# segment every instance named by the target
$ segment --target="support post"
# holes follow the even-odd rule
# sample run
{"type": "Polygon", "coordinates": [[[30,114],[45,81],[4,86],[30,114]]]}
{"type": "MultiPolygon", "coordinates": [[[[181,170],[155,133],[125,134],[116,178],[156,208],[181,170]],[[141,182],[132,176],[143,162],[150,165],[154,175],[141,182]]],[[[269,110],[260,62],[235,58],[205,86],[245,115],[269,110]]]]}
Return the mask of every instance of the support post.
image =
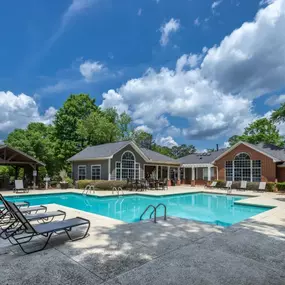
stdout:
{"type": "Polygon", "coordinates": [[[211,181],[211,168],[212,167],[208,166],[208,181],[211,181]]]}
{"type": "Polygon", "coordinates": [[[167,169],[167,180],[168,186],[171,186],[170,175],[170,166],[168,166],[167,169]]]}
{"type": "Polygon", "coordinates": [[[156,165],[156,180],[158,180],[158,165],[156,165]]]}
{"type": "Polygon", "coordinates": [[[108,159],[108,179],[110,182],[111,178],[111,159],[108,159]]]}
{"type": "Polygon", "coordinates": [[[180,185],[181,183],[181,176],[180,178],[181,174],[181,171],[179,166],[177,169],[177,185],[180,185]]]}
{"type": "Polygon", "coordinates": [[[192,177],[191,182],[191,186],[195,186],[195,167],[192,167],[192,175],[191,179],[192,177]]]}

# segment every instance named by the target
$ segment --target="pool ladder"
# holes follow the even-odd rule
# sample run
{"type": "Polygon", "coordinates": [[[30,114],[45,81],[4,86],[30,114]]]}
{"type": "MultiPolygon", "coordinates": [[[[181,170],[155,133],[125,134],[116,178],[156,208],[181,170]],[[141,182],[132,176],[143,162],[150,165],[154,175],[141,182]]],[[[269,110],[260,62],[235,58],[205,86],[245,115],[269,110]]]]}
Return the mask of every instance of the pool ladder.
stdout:
{"type": "Polygon", "coordinates": [[[168,219],[167,218],[167,209],[165,204],[161,203],[156,206],[155,206],[151,204],[148,206],[147,207],[144,211],[140,217],[140,219],[141,221],[143,217],[147,211],[151,208],[153,208],[153,210],[150,215],[149,218],[150,219],[151,219],[153,214],[154,214],[154,223],[156,223],[157,219],[157,209],[162,206],[163,208],[164,206],[164,220],[168,219]]]}
{"type": "Polygon", "coordinates": [[[116,193],[117,191],[117,194],[118,196],[123,196],[124,194],[123,189],[122,191],[122,187],[117,187],[119,188],[113,187],[112,192],[113,195],[115,191],[116,193]],[[120,194],[121,191],[121,195],[120,194]]]}
{"type": "Polygon", "coordinates": [[[92,192],[96,194],[95,187],[92,185],[87,185],[84,190],[83,189],[82,195],[84,195],[88,194],[89,191],[91,193],[92,192]]]}

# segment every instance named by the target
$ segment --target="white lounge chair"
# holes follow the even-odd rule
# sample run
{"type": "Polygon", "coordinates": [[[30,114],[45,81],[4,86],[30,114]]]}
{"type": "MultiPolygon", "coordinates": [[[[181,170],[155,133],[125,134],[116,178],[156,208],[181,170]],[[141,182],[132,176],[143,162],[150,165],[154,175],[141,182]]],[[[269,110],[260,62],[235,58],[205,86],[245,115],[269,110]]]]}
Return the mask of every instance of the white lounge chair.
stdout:
{"type": "Polygon", "coordinates": [[[205,188],[215,188],[217,185],[217,181],[213,181],[210,185],[208,185],[206,183],[205,188]]]}
{"type": "Polygon", "coordinates": [[[241,181],[240,188],[242,190],[246,190],[247,188],[247,181],[241,181]]]}
{"type": "Polygon", "coordinates": [[[227,181],[225,187],[222,187],[227,190],[228,193],[230,193],[232,189],[231,190],[232,184],[234,182],[231,181],[227,181]]]}
{"type": "Polygon", "coordinates": [[[259,184],[258,191],[265,191],[266,189],[266,182],[260,182],[259,184]]]}
{"type": "Polygon", "coordinates": [[[24,185],[23,180],[15,180],[15,186],[14,191],[15,193],[24,192],[29,192],[29,189],[24,187],[24,185]]]}

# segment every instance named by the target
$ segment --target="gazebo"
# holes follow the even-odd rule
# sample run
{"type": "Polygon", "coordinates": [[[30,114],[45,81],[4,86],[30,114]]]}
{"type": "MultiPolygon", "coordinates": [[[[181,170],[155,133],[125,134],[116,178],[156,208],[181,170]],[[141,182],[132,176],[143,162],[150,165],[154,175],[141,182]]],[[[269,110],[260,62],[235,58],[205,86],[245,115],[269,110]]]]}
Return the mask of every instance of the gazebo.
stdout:
{"type": "MultiPolygon", "coordinates": [[[[19,170],[20,168],[24,168],[24,172],[29,171],[29,169],[31,174],[32,172],[33,180],[33,187],[37,186],[38,168],[40,166],[44,166],[46,165],[42,162],[19,150],[7,145],[1,145],[0,148],[0,165],[5,166],[11,166],[15,168],[15,179],[17,179],[19,174],[19,170]]],[[[5,181],[2,180],[4,179],[0,179],[0,188],[7,188],[7,185],[5,185],[5,181]]]]}

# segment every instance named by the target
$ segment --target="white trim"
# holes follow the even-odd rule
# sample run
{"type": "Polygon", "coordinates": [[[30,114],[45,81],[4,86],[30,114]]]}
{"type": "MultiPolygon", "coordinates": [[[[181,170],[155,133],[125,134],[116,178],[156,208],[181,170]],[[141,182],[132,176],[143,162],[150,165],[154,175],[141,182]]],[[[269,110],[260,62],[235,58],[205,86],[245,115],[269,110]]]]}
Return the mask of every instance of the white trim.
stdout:
{"type": "Polygon", "coordinates": [[[84,162],[87,161],[100,160],[104,160],[111,159],[112,157],[111,155],[110,157],[106,157],[92,158],[87,158],[75,159],[69,160],[71,159],[66,160],[69,162],[76,162],[80,161],[84,162]]]}
{"type": "Polygon", "coordinates": [[[188,168],[193,168],[191,167],[199,168],[210,167],[214,167],[214,166],[213,164],[205,163],[203,164],[182,164],[181,167],[188,168]]]}
{"type": "Polygon", "coordinates": [[[108,179],[110,182],[111,178],[111,159],[108,159],[108,179]]]}
{"type": "Polygon", "coordinates": [[[91,176],[91,180],[101,180],[101,164],[97,164],[95,165],[91,165],[91,174],[90,172],[91,176]],[[94,167],[98,167],[99,165],[100,171],[100,178],[98,179],[93,179],[92,174],[92,168],[94,167]]]}
{"type": "Polygon", "coordinates": [[[285,167],[285,164],[280,164],[282,165],[276,165],[278,166],[276,167],[283,168],[285,167]]]}
{"type": "Polygon", "coordinates": [[[279,162],[281,161],[272,156],[262,151],[255,148],[254,147],[254,146],[247,144],[249,143],[244,142],[240,141],[242,142],[239,142],[234,145],[226,151],[224,152],[214,160],[213,161],[212,163],[214,164],[215,162],[227,154],[240,145],[243,144],[248,147],[272,159],[274,163],[275,162],[279,162]]]}
{"type": "Polygon", "coordinates": [[[78,170],[77,175],[77,180],[81,180],[79,178],[79,169],[80,167],[84,167],[85,169],[85,179],[82,180],[86,180],[87,172],[87,165],[78,165],[78,169],[76,170],[78,170]]]}

